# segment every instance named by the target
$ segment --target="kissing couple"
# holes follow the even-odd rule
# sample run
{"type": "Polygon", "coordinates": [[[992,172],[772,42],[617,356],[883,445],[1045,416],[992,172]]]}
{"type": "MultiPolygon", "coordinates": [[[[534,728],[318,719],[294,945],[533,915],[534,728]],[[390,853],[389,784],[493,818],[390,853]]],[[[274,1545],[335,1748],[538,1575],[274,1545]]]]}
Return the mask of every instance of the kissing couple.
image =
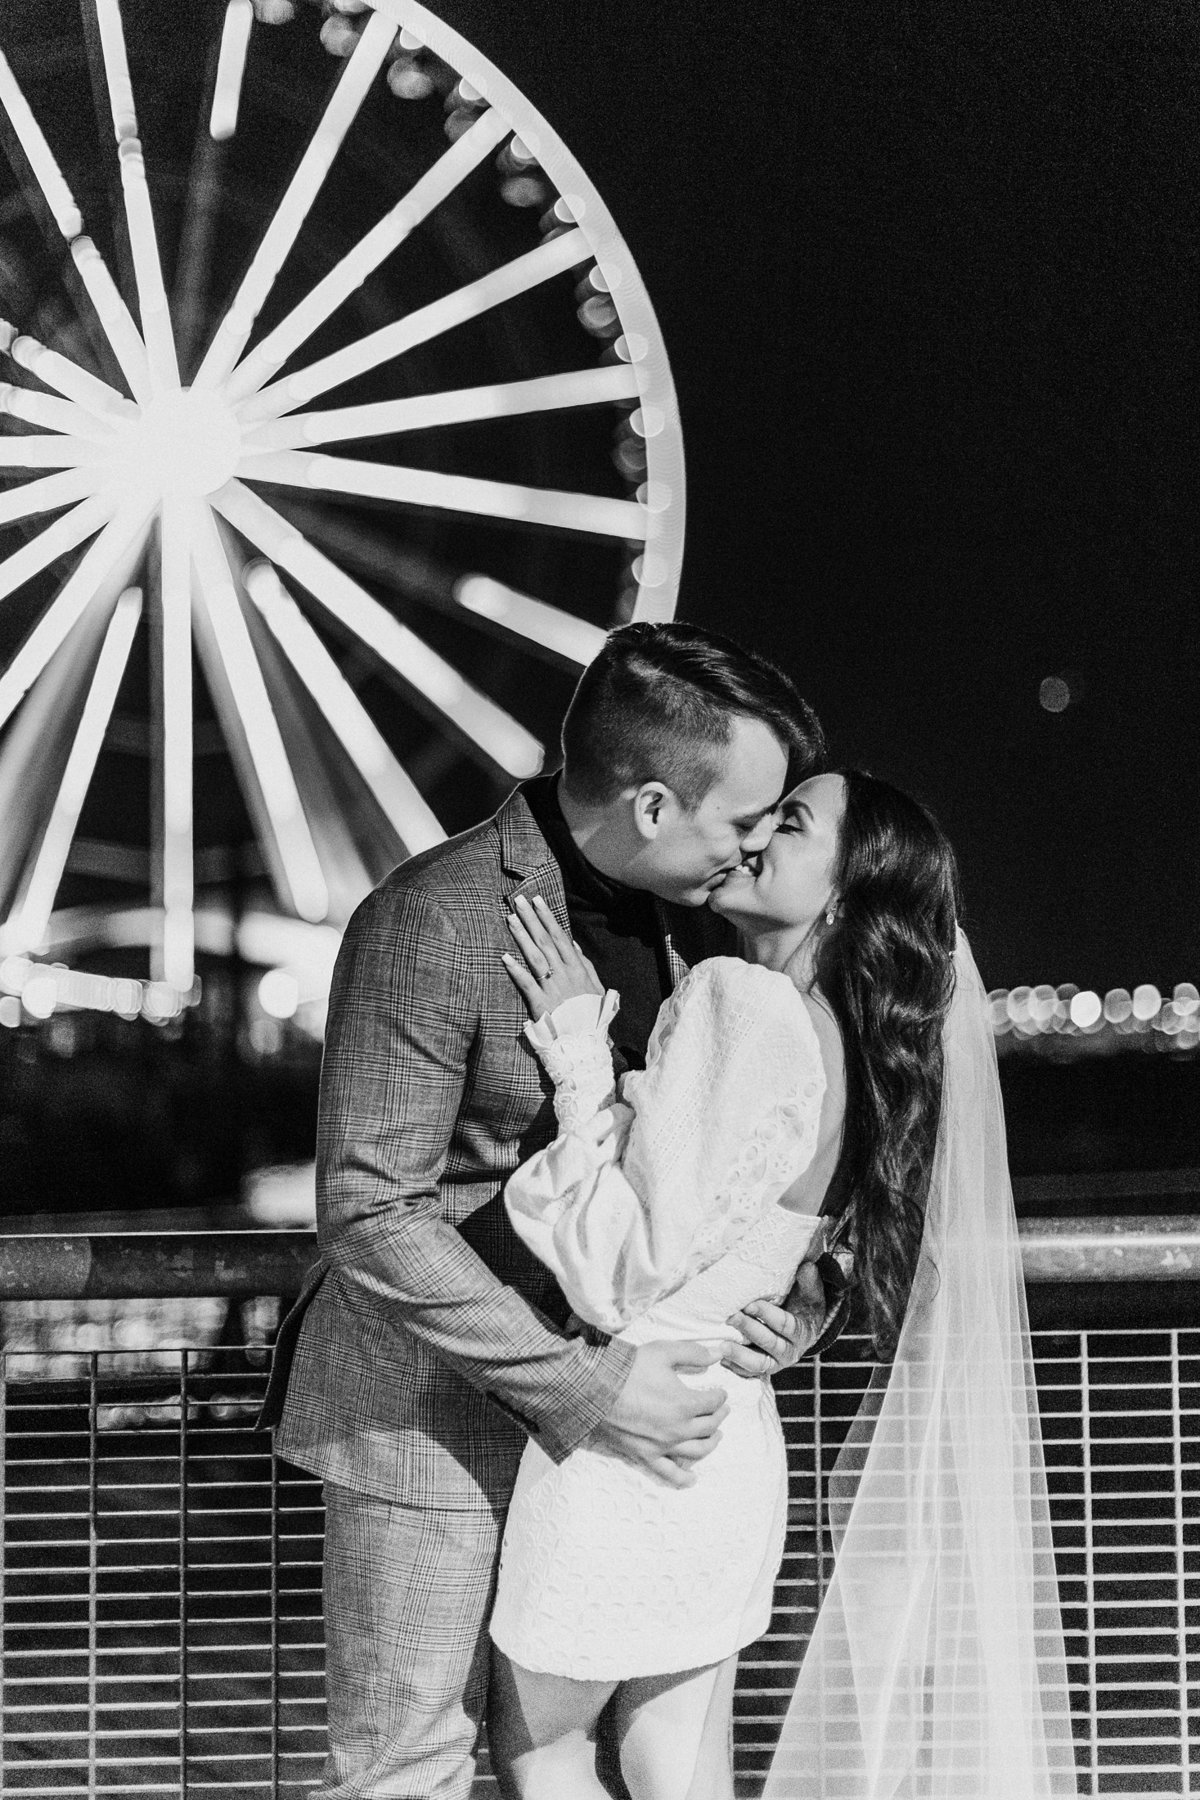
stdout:
{"type": "Polygon", "coordinates": [[[325,1605],[329,1754],[318,1800],[468,1800],[485,1713],[492,1768],[509,1800],[589,1800],[625,1788],[633,1800],[733,1800],[730,1716],[738,1653],[767,1631],[789,1514],[785,1448],[769,1378],[833,1338],[852,1300],[880,1363],[829,1485],[837,1561],[765,1781],[768,1796],[1025,1800],[1075,1792],[1036,1406],[996,1071],[982,985],[960,926],[956,860],[939,826],[919,802],[860,770],[829,771],[815,715],[779,669],[713,633],[680,622],[616,629],[582,677],[564,722],[562,771],[524,783],[489,821],[399,866],[359,907],[346,931],[331,992],[317,1138],[319,1261],[281,1332],[267,1405],[279,1452],[325,1482],[325,1605]]]}

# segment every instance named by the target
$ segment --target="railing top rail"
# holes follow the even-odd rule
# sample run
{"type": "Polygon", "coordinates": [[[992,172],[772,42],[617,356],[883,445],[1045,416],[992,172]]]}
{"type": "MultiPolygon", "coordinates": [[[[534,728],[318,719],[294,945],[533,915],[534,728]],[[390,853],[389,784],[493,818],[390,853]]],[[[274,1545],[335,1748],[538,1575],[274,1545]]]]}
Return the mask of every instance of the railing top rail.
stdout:
{"type": "MultiPolygon", "coordinates": [[[[0,1233],[0,1300],[163,1298],[209,1296],[295,1295],[317,1255],[316,1234],[307,1230],[260,1230],[157,1232],[0,1233]]],[[[1200,1215],[1150,1217],[1027,1218],[1020,1223],[1023,1265],[1028,1282],[1200,1281],[1200,1215]]]]}
{"type": "Polygon", "coordinates": [[[0,1300],[177,1298],[207,1296],[238,1298],[296,1294],[317,1255],[316,1235],[313,1231],[244,1230],[203,1232],[0,1234],[0,1300]]]}

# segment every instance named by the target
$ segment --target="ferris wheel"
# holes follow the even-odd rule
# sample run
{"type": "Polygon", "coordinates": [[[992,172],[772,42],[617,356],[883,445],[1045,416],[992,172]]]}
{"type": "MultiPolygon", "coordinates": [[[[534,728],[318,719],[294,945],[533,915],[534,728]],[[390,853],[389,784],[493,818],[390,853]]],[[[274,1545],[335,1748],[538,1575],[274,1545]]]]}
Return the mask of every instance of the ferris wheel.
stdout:
{"type": "Polygon", "coordinates": [[[46,309],[44,280],[22,316],[0,321],[8,381],[0,390],[0,627],[0,818],[0,957],[47,952],[100,758],[139,679],[144,689],[149,769],[144,865],[151,973],[182,995],[194,984],[197,908],[209,854],[196,824],[206,805],[198,740],[222,739],[280,916],[335,927],[391,861],[440,841],[445,828],[429,795],[429,733],[505,781],[537,772],[549,733],[544,671],[586,666],[612,622],[673,615],[682,558],[684,473],[677,406],[665,351],[645,287],[602,199],[553,129],[495,66],[415,0],[339,0],[321,10],[285,0],[235,0],[194,9],[150,1],[82,0],[82,34],[107,120],[102,139],[82,148],[79,116],[48,115],[34,50],[0,43],[0,97],[18,189],[13,201],[47,229],[62,304],[46,309]],[[185,17],[211,26],[211,76],[197,145],[184,180],[159,180],[146,87],[131,75],[147,28],[169,35],[185,17]],[[424,735],[365,703],[363,681],[389,681],[424,735]],[[314,107],[300,75],[331,50],[341,66],[314,107]],[[274,59],[282,31],[300,38],[294,66],[274,59]],[[281,116],[292,122],[291,168],[276,151],[281,116]],[[250,133],[254,168],[238,176],[237,142],[250,133]],[[239,263],[221,292],[222,257],[239,263]]]}

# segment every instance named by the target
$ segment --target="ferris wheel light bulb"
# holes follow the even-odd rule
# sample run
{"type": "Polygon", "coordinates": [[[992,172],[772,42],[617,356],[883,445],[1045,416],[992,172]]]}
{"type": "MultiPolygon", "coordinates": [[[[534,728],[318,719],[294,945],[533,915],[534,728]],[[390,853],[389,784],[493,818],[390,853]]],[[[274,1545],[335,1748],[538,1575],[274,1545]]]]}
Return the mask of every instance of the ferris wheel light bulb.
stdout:
{"type": "Polygon", "coordinates": [[[209,127],[210,136],[215,141],[223,141],[233,136],[236,130],[241,90],[250,35],[254,19],[252,0],[228,0],[223,26],[209,127]]]}
{"type": "Polygon", "coordinates": [[[25,983],[21,996],[21,1003],[26,1013],[35,1020],[42,1021],[52,1016],[58,1003],[57,983],[53,973],[37,973],[25,983]]]}
{"type": "Polygon", "coordinates": [[[299,986],[294,975],[285,969],[277,968],[266,972],[260,980],[258,988],[258,1000],[263,1011],[273,1018],[284,1022],[294,1016],[299,1004],[299,986]]]}
{"type": "Polygon", "coordinates": [[[511,610],[511,599],[508,591],[500,583],[480,575],[461,578],[454,590],[456,600],[466,609],[481,616],[501,621],[511,610]]]}

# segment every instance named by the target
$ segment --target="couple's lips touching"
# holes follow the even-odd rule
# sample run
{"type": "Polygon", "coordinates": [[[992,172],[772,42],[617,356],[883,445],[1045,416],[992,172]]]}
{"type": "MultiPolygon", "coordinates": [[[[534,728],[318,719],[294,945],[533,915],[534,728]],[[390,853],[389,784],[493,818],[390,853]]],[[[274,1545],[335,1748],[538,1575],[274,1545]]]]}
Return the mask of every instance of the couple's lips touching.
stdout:
{"type": "Polygon", "coordinates": [[[762,869],[762,853],[761,851],[743,859],[738,863],[720,871],[710,884],[711,891],[723,886],[730,877],[740,877],[757,878],[762,869]]]}

